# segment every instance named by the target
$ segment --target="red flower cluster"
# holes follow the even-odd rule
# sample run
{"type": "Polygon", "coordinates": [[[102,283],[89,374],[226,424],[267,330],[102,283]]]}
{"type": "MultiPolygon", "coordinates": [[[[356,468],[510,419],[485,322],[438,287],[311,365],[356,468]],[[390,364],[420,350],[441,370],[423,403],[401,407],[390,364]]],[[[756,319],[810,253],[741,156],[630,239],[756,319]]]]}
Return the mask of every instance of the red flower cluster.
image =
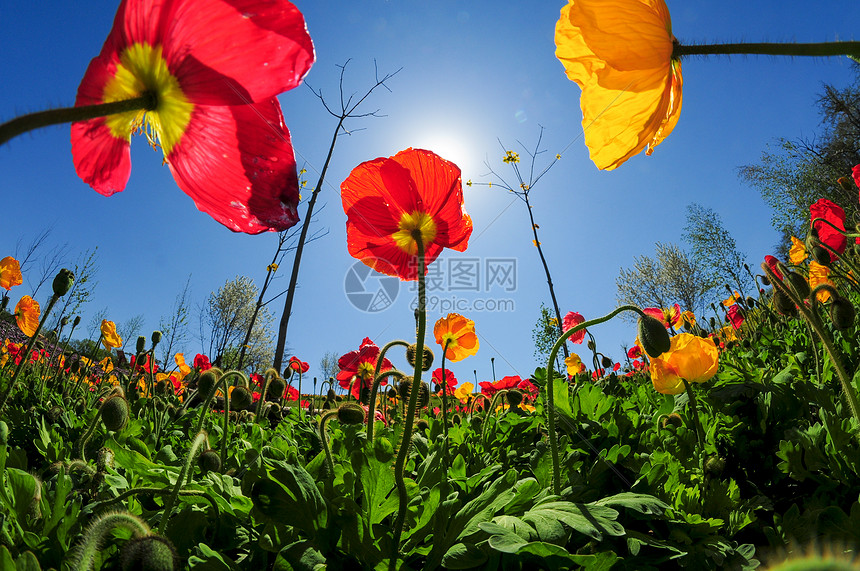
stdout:
{"type": "Polygon", "coordinates": [[[447,386],[446,394],[453,394],[453,390],[457,386],[458,382],[455,376],[451,371],[446,369],[444,372],[444,381],[443,378],[443,371],[441,367],[435,370],[432,375],[432,380],[436,387],[437,391],[442,391],[443,381],[447,386]]]}
{"type": "Polygon", "coordinates": [[[201,354],[197,354],[194,358],[193,363],[194,368],[199,372],[205,371],[213,367],[212,366],[207,355],[201,354]]]}
{"type": "MultiPolygon", "coordinates": [[[[371,387],[373,380],[373,376],[380,350],[369,338],[364,338],[358,350],[349,352],[339,358],[338,363],[340,370],[336,377],[339,382],[339,386],[350,391],[355,398],[360,398],[362,389],[371,387]]],[[[393,368],[392,364],[385,358],[379,372],[388,370],[393,368]]],[[[388,382],[384,380],[379,384],[384,385],[388,382]]]]}
{"type": "MultiPolygon", "coordinates": [[[[844,234],[845,213],[841,207],[827,199],[820,199],[810,206],[810,217],[812,229],[817,232],[819,241],[837,253],[842,254],[846,247],[846,238],[844,234]],[[825,220],[814,222],[818,218],[825,220]]],[[[831,262],[837,257],[830,251],[831,262]]]]}
{"type": "Polygon", "coordinates": [[[492,383],[487,381],[478,383],[481,388],[481,393],[491,398],[500,390],[508,390],[517,388],[526,392],[533,398],[538,395],[538,388],[529,380],[524,380],[517,376],[507,376],[492,383]]]}

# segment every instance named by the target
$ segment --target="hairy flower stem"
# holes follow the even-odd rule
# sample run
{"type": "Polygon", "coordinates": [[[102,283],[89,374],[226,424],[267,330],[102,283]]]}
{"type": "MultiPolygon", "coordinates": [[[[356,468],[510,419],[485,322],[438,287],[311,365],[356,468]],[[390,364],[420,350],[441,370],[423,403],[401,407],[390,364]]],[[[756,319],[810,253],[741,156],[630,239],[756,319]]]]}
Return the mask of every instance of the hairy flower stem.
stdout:
{"type": "Polygon", "coordinates": [[[394,527],[393,548],[390,561],[391,570],[396,569],[401,537],[406,515],[408,502],[406,485],[404,478],[404,471],[410,447],[415,415],[421,384],[421,376],[423,369],[424,345],[424,339],[426,331],[426,306],[425,253],[421,230],[416,230],[411,234],[417,245],[417,259],[418,301],[416,314],[417,320],[417,328],[414,372],[409,399],[405,416],[402,437],[395,464],[394,474],[398,493],[398,509],[394,527]]]}
{"type": "Polygon", "coordinates": [[[443,428],[445,439],[445,450],[447,454],[448,424],[447,412],[448,408],[447,391],[448,384],[446,378],[446,373],[445,362],[448,345],[451,343],[452,339],[447,339],[443,348],[441,360],[442,382],[442,398],[443,428]]]}
{"type": "Polygon", "coordinates": [[[229,371],[221,376],[204,402],[201,411],[195,431],[197,433],[201,432],[204,419],[211,407],[211,403],[215,396],[219,388],[223,387],[225,403],[224,414],[224,433],[222,436],[222,466],[226,456],[225,452],[229,417],[229,400],[227,379],[232,376],[238,376],[241,380],[245,380],[244,375],[239,371],[229,371]]]}
{"type": "Polygon", "coordinates": [[[87,443],[96,429],[101,418],[102,407],[108,402],[108,397],[102,402],[97,411],[96,414],[85,432],[75,447],[77,450],[81,460],[86,463],[85,448],[87,443]]]}
{"type": "Polygon", "coordinates": [[[138,110],[151,111],[157,108],[157,99],[154,92],[146,92],[139,97],[107,103],[49,110],[33,113],[18,117],[0,125],[0,146],[17,136],[30,131],[49,126],[87,120],[125,112],[138,110]]]}
{"type": "Polygon", "coordinates": [[[547,374],[546,399],[547,403],[546,411],[548,436],[553,465],[553,494],[560,495],[561,490],[560,481],[560,465],[555,418],[554,386],[556,373],[553,364],[560,349],[565,343],[568,338],[578,331],[608,321],[623,311],[634,311],[642,317],[647,317],[638,307],[630,305],[623,305],[605,316],[581,323],[564,333],[556,342],[550,352],[546,370],[547,374]]]}
{"type": "Polygon", "coordinates": [[[166,534],[170,516],[180,490],[193,462],[201,448],[208,449],[208,436],[206,432],[201,430],[197,434],[192,443],[185,461],[175,484],[172,492],[165,503],[161,519],[156,531],[162,534],[166,534]]]}
{"type": "MultiPolygon", "coordinates": [[[[787,296],[797,307],[799,312],[809,324],[820,340],[836,372],[842,386],[843,394],[847,400],[853,417],[856,423],[860,426],[860,404],[851,379],[846,370],[841,357],[832,341],[828,336],[820,319],[815,309],[815,300],[811,308],[802,300],[793,287],[789,287],[781,279],[777,277],[767,263],[763,263],[762,268],[773,286],[787,296]]],[[[789,269],[780,263],[779,268],[783,275],[787,275],[789,269]]],[[[816,288],[810,296],[814,301],[820,288],[816,288]]],[[[855,437],[860,441],[860,433],[855,433],[855,437]]]]}
{"type": "Polygon", "coordinates": [[[687,45],[675,44],[672,57],[677,59],[692,55],[733,55],[737,54],[752,55],[795,56],[811,56],[815,57],[838,56],[847,56],[860,57],[860,42],[854,41],[846,41],[844,42],[801,43],[738,43],[687,45]]]}
{"type": "Polygon", "coordinates": [[[90,352],[86,366],[79,371],[79,377],[71,394],[71,398],[75,398],[80,387],[82,386],[83,382],[88,376],[92,363],[95,360],[99,344],[100,346],[105,335],[101,334],[90,352]]]}
{"type": "Polygon", "coordinates": [[[75,549],[70,566],[75,571],[88,571],[92,569],[97,555],[100,551],[102,542],[109,532],[118,526],[130,531],[133,537],[142,537],[150,534],[150,528],[139,518],[129,513],[119,513],[113,512],[100,515],[85,529],[83,541],[75,549]]]}
{"type": "MultiPolygon", "coordinates": [[[[269,368],[264,373],[264,382],[260,398],[257,403],[255,411],[255,421],[259,424],[263,402],[266,400],[267,393],[272,380],[280,376],[278,371],[273,368],[269,368]]],[[[280,394],[279,401],[281,396],[280,394]]]]}
{"type": "Polygon", "coordinates": [[[488,408],[485,415],[481,433],[481,441],[485,450],[488,446],[487,437],[488,432],[487,427],[489,424],[488,420],[491,416],[495,419],[496,402],[507,394],[508,390],[504,389],[495,393],[490,401],[488,408]]]}
{"type": "Polygon", "coordinates": [[[0,398],[0,417],[1,419],[7,402],[14,390],[21,372],[25,366],[29,363],[31,351],[45,322],[46,322],[51,310],[60,296],[52,294],[47,307],[34,333],[29,340],[25,350],[21,354],[21,359],[13,375],[8,388],[0,398]]]}
{"type": "Polygon", "coordinates": [[[375,416],[378,388],[382,380],[388,377],[396,377],[401,380],[405,375],[400,371],[391,369],[376,375],[371,389],[370,398],[368,406],[367,423],[367,441],[372,444],[375,426],[375,416]]]}
{"type": "Polygon", "coordinates": [[[325,455],[330,477],[334,478],[334,466],[326,431],[326,426],[329,420],[338,414],[337,409],[326,411],[320,418],[318,430],[320,439],[325,455]]]}
{"type": "Polygon", "coordinates": [[[692,422],[696,436],[697,441],[701,452],[704,453],[705,438],[703,429],[699,419],[697,403],[694,393],[693,393],[690,385],[686,379],[681,379],[684,385],[690,406],[691,412],[692,422]]]}

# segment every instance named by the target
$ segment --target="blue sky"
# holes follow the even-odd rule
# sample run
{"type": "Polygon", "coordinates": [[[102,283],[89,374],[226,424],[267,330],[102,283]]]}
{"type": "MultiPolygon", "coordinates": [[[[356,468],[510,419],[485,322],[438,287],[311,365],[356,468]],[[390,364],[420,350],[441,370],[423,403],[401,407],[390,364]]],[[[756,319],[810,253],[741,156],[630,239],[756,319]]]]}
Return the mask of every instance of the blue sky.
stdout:
{"type": "MultiPolygon", "coordinates": [[[[461,166],[464,181],[490,182],[486,160],[496,172],[511,177],[498,142],[525,155],[517,141],[533,148],[542,127],[546,161],[561,152],[562,158],[532,192],[532,202],[562,311],[577,310],[588,318],[600,317],[615,308],[615,277],[639,255],[653,255],[654,242],[680,242],[686,205],[694,201],[716,210],[753,264],[771,252],[778,237],[770,226],[770,213],[755,190],[738,180],[737,167],[757,161],[765,147],[779,137],[812,137],[820,127],[815,102],[824,82],[844,87],[853,78],[848,58],[810,59],[735,56],[684,61],[683,111],[674,133],[649,157],[638,155],[613,172],[599,172],[589,160],[582,138],[579,92],[554,56],[553,32],[562,2],[406,1],[365,0],[351,3],[317,0],[296,2],[305,15],[318,57],[305,82],[336,102],[340,68],[349,59],[344,81],[345,92],[361,94],[374,83],[374,64],[381,74],[401,69],[384,90],[375,91],[362,110],[381,115],[348,122],[349,135],[339,138],[312,228],[328,232],[306,248],[288,339],[291,353],[310,363],[312,376],[324,351],[343,353],[355,349],[366,335],[379,344],[413,333],[410,284],[401,284],[397,298],[386,310],[368,314],[353,307],[345,293],[345,279],[355,261],[347,252],[339,186],[356,164],[410,147],[428,148],[461,166]]],[[[69,243],[71,258],[98,245],[99,269],[94,299],[84,310],[83,319],[104,308],[116,323],[144,313],[147,335],[169,311],[189,274],[194,307],[230,278],[245,274],[261,284],[276,244],[276,235],[235,235],[197,210],[142,138],[132,140],[132,176],[125,191],[110,198],[100,196],[76,177],[71,159],[68,125],[25,134],[0,148],[4,218],[0,256],[11,255],[19,239],[25,242],[47,227],[53,244],[69,243]]],[[[462,310],[475,321],[481,344],[479,354],[451,367],[460,380],[489,380],[493,357],[497,376],[530,374],[536,366],[531,335],[541,301],[550,302],[524,206],[503,190],[477,185],[465,188],[465,203],[475,229],[467,252],[442,254],[442,277],[459,281],[450,268],[479,264],[479,292],[438,289],[437,300],[514,306],[512,311],[462,310]],[[486,287],[486,265],[500,259],[516,262],[516,288],[486,287]]],[[[0,121],[27,112],[71,104],[89,60],[98,53],[114,19],[117,1],[91,0],[84,11],[78,4],[51,0],[24,5],[0,0],[0,76],[5,87],[0,105],[0,121]]],[[[742,41],[825,41],[853,39],[860,3],[850,0],[809,3],[670,0],[674,34],[683,42],[742,41]]],[[[324,160],[335,122],[306,85],[280,96],[299,162],[313,185],[324,160]]],[[[593,329],[600,350],[618,359],[635,337],[634,325],[618,319],[593,329]]],[[[200,352],[195,309],[186,354],[200,352]]],[[[271,292],[286,289],[290,267],[283,264],[271,292]]],[[[30,292],[26,283],[12,290],[12,301],[30,292]]],[[[443,315],[439,304],[429,309],[430,324],[443,315]]],[[[269,305],[278,318],[283,307],[281,298],[269,305]]]]}

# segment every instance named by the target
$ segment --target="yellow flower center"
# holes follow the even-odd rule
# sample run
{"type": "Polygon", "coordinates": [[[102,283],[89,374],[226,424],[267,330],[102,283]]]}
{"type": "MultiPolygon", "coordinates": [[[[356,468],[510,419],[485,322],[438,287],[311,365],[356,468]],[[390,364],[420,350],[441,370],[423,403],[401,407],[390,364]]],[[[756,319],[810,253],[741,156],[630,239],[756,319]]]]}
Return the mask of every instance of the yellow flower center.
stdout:
{"type": "Polygon", "coordinates": [[[427,247],[435,239],[437,231],[436,223],[428,213],[420,211],[416,211],[412,213],[404,213],[402,216],[398,226],[399,230],[392,235],[393,239],[396,245],[404,251],[410,254],[417,254],[417,242],[415,238],[416,234],[420,232],[421,240],[426,252],[427,247]]]}
{"type": "Polygon", "coordinates": [[[458,339],[451,333],[443,333],[441,339],[441,344],[443,348],[451,349],[458,346],[458,339]]]}
{"type": "Polygon", "coordinates": [[[176,77],[172,75],[162,54],[162,48],[136,42],[123,51],[114,75],[105,86],[102,99],[105,103],[138,97],[149,91],[156,96],[156,109],[151,111],[139,110],[112,115],[106,118],[106,123],[114,136],[128,140],[133,133],[144,130],[148,140],[154,147],[160,144],[166,157],[180,140],[190,121],[194,105],[186,98],[176,77]]]}
{"type": "Polygon", "coordinates": [[[357,375],[360,379],[364,380],[368,380],[372,378],[375,371],[375,365],[370,362],[364,362],[360,363],[357,369],[357,375]]]}

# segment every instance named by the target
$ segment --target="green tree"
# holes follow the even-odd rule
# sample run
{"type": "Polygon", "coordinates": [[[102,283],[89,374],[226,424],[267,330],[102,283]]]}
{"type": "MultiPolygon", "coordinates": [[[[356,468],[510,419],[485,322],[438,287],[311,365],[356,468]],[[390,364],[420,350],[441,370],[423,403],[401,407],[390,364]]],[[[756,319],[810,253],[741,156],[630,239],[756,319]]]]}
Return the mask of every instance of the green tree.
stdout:
{"type": "MultiPolygon", "coordinates": [[[[211,292],[200,313],[202,340],[204,345],[208,344],[209,356],[221,357],[221,366],[228,369],[238,365],[241,344],[249,327],[255,311],[258,289],[251,278],[244,276],[238,276],[232,280],[229,280],[215,292],[211,292]]],[[[268,366],[273,357],[272,323],[274,319],[266,306],[262,306],[256,316],[248,342],[242,369],[251,372],[260,370],[268,366]]]]}
{"type": "Polygon", "coordinates": [[[728,286],[746,296],[757,289],[747,268],[747,256],[737,248],[735,240],[723,224],[720,216],[713,210],[696,203],[687,205],[687,215],[683,238],[690,248],[691,254],[703,269],[707,281],[714,289],[714,294],[719,295],[720,287],[728,286]]]}
{"type": "Polygon", "coordinates": [[[534,355],[540,366],[545,366],[550,354],[552,348],[559,337],[560,326],[553,312],[541,301],[540,310],[540,314],[532,331],[532,336],[535,348],[534,355]]]}
{"type": "Polygon", "coordinates": [[[655,246],[655,257],[641,256],[635,257],[633,266],[629,269],[621,268],[616,279],[617,293],[616,298],[619,304],[630,304],[642,307],[658,307],[665,308],[679,302],[683,309],[700,313],[713,290],[713,284],[708,279],[706,268],[698,259],[689,255],[677,245],[658,243],[655,246]]]}
{"type": "Polygon", "coordinates": [[[852,168],[860,162],[860,65],[854,64],[855,77],[852,84],[844,88],[825,85],[817,104],[821,119],[822,130],[810,139],[795,139],[779,138],[763,152],[760,162],[740,167],[740,178],[758,190],[764,200],[772,209],[772,225],[782,236],[782,242],[777,249],[784,258],[790,245],[789,236],[805,237],[809,223],[809,206],[820,198],[828,199],[840,205],[849,217],[858,212],[857,189],[850,184],[843,185],[838,182],[841,177],[850,177],[852,168]]]}

